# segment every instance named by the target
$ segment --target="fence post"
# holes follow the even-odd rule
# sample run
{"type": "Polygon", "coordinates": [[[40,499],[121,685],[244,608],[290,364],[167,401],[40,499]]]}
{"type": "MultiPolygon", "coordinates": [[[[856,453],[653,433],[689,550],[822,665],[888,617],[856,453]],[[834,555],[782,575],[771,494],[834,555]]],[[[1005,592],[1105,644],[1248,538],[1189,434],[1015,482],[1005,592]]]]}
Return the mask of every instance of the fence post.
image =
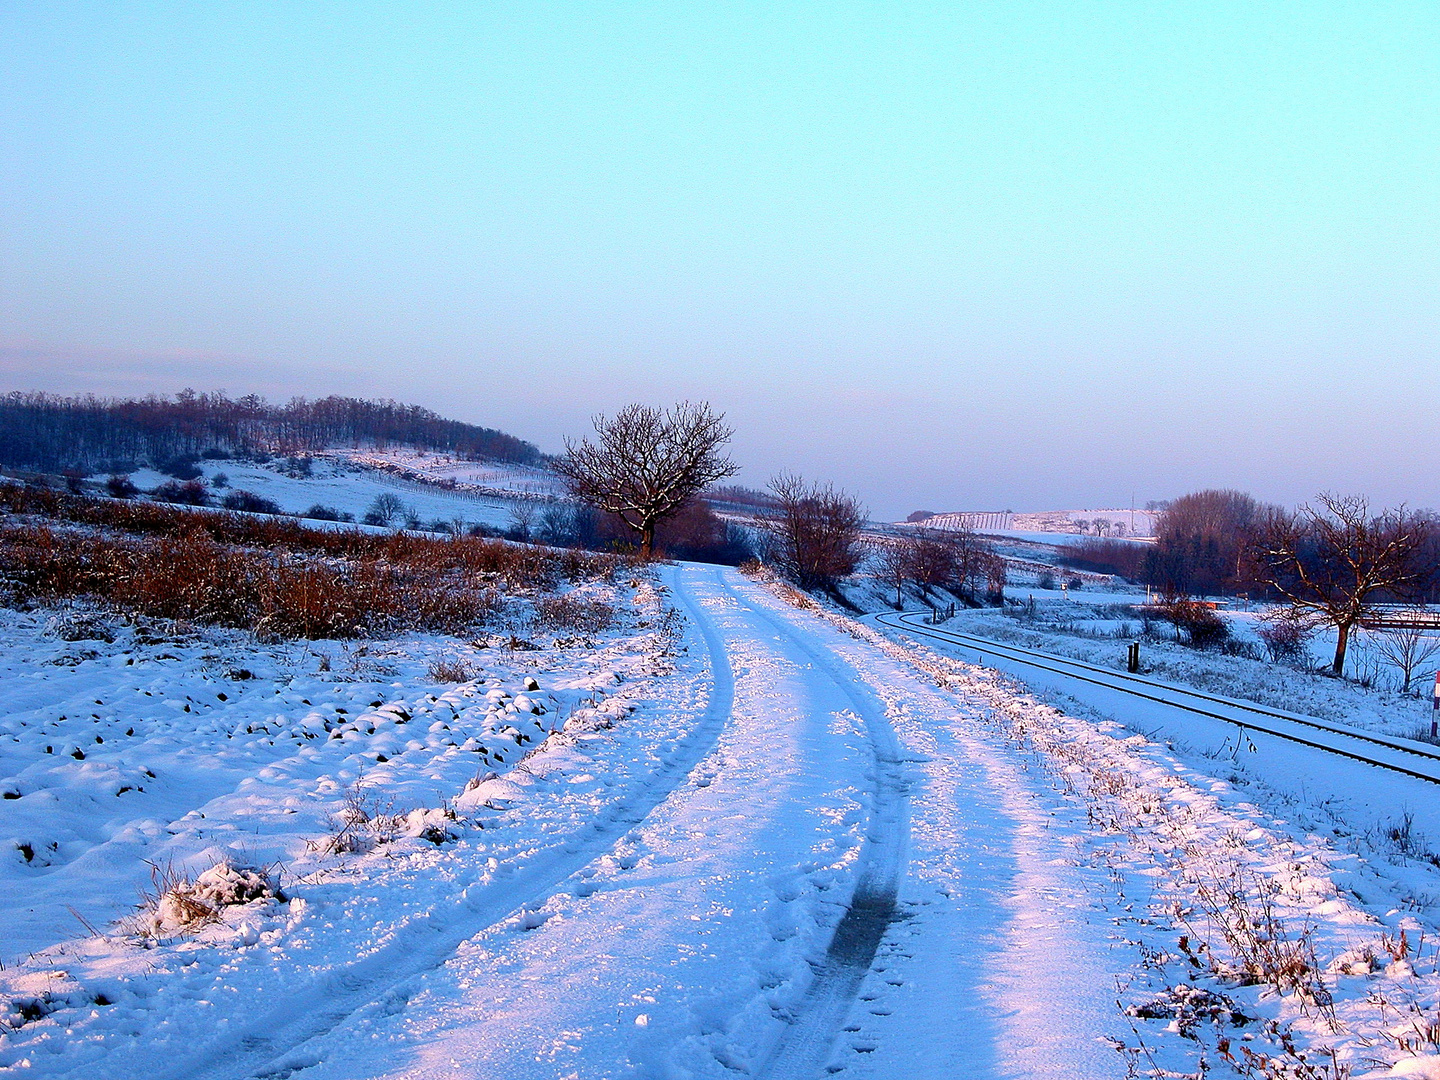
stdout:
{"type": "Polygon", "coordinates": [[[1440,670],[1436,671],[1434,693],[1432,707],[1432,712],[1431,735],[1432,739],[1437,737],[1437,727],[1440,727],[1440,670]]]}

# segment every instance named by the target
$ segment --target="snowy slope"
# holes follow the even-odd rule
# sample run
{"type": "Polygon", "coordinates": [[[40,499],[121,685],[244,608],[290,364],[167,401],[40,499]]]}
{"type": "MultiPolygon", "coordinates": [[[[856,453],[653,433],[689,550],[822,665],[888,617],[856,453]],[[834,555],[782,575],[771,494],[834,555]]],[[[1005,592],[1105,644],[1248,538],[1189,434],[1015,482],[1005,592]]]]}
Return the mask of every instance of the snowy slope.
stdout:
{"type": "MultiPolygon", "coordinates": [[[[502,529],[510,524],[514,501],[497,495],[483,495],[409,482],[377,470],[350,465],[338,458],[312,457],[311,476],[288,473],[282,458],[263,464],[230,460],[201,462],[199,467],[209,482],[218,474],[224,474],[227,487],[211,489],[217,500],[232,491],[245,490],[276,502],[285,513],[301,513],[318,503],[361,519],[377,496],[388,493],[399,498],[426,525],[437,520],[449,523],[458,518],[469,524],[479,523],[502,529]]],[[[173,478],[147,469],[132,473],[132,480],[146,492],[173,478]]]]}

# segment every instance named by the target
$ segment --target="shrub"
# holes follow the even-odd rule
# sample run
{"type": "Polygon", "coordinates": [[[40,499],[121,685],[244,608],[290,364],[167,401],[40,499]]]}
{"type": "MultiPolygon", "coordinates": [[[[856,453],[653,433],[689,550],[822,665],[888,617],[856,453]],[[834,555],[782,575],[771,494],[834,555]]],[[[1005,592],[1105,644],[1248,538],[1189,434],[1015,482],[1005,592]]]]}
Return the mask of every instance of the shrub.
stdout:
{"type": "Polygon", "coordinates": [[[1185,597],[1171,597],[1161,602],[1160,617],[1175,626],[1177,638],[1198,649],[1220,648],[1230,637],[1228,625],[1211,605],[1185,597]]]}
{"type": "Polygon", "coordinates": [[[211,498],[203,481],[198,479],[182,481],[167,481],[156,487],[151,493],[152,497],[158,501],[197,506],[210,506],[211,498]]]}
{"type": "Polygon", "coordinates": [[[138,494],[138,489],[128,475],[118,474],[113,474],[108,477],[105,485],[108,493],[111,497],[119,499],[128,499],[138,494]]]}
{"type": "Polygon", "coordinates": [[[222,500],[222,504],[226,509],[246,512],[278,515],[284,513],[279,505],[270,499],[245,490],[236,490],[226,495],[222,500]]]}
{"type": "Polygon", "coordinates": [[[203,474],[196,464],[197,458],[192,455],[182,455],[163,464],[159,470],[181,481],[198,480],[203,474]]]}
{"type": "Polygon", "coordinates": [[[466,662],[462,660],[445,660],[433,662],[429,668],[429,677],[436,682],[458,683],[467,682],[476,677],[477,672],[466,662]]]}
{"type": "Polygon", "coordinates": [[[332,521],[353,521],[353,515],[346,514],[336,508],[316,503],[303,512],[301,516],[308,519],[332,521]]]}
{"type": "Polygon", "coordinates": [[[375,497],[364,515],[364,523],[374,525],[387,526],[398,516],[403,512],[404,507],[399,497],[389,492],[382,492],[375,497]]]}
{"type": "Polygon", "coordinates": [[[1257,633],[1272,662],[1297,662],[1307,655],[1308,644],[1314,633],[1314,626],[1300,614],[1287,609],[1268,618],[1257,633]]]}
{"type": "Polygon", "coordinates": [[[576,631],[584,633],[599,633],[609,629],[614,623],[615,615],[613,607],[603,601],[566,594],[541,598],[536,605],[536,624],[543,629],[576,631]]]}

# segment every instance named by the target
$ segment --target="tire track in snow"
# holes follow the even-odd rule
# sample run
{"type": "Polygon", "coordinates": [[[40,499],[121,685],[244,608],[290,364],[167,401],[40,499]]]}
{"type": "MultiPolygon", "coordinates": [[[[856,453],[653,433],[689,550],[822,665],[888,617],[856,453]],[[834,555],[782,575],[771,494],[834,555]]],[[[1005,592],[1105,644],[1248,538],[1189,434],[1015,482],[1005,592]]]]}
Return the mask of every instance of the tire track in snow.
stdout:
{"type": "Polygon", "coordinates": [[[900,746],[882,702],[867,688],[858,673],[836,655],[809,639],[802,629],[756,605],[750,608],[802,653],[839,688],[863,723],[874,761],[871,803],[855,887],[846,912],[836,927],[826,953],[798,1013],[770,1051],[756,1075],[764,1080],[794,1080],[821,1075],[831,1048],[871,966],[881,942],[895,914],[908,839],[908,788],[900,746]]]}
{"type": "Polygon", "coordinates": [[[682,586],[683,567],[669,576],[674,596],[688,612],[706,645],[712,685],[704,715],[670,755],[646,780],[588,827],[555,844],[526,868],[498,883],[469,885],[450,909],[412,922],[372,954],[317,978],[308,989],[292,995],[239,1030],[232,1031],[176,1068],[151,1074],[159,1080],[219,1080],[223,1078],[281,1078],[319,1063],[321,1056],[305,1050],[306,1044],[335,1030],[360,1009],[399,993],[402,982],[444,966],[464,942],[546,895],[613,847],[678,788],[715,745],[731,714],[735,689],[734,676],[723,643],[708,616],[682,586]]]}

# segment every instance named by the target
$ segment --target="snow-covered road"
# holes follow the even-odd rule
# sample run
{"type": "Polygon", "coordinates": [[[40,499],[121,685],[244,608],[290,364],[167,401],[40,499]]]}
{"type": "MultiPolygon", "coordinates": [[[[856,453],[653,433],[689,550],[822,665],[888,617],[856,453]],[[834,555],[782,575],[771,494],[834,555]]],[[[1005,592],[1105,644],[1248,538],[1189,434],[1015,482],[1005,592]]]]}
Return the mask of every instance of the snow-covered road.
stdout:
{"type": "MultiPolygon", "coordinates": [[[[1124,1061],[1103,1039],[1125,1025],[1115,1008],[1115,980],[1137,962],[1104,904],[1114,893],[1103,873],[1078,856],[1064,801],[1030,751],[1008,740],[990,698],[944,688],[846,622],[797,608],[732,570],[684,564],[662,571],[673,600],[691,621],[672,690],[613,728],[543,746],[497,796],[510,807],[483,860],[468,839],[429,854],[434,869],[377,853],[294,891],[288,916],[264,923],[260,941],[219,928],[159,955],[149,974],[115,983],[126,995],[109,1008],[58,1011],[16,1032],[16,1069],[26,1075],[360,1078],[822,1077],[1099,1078],[1124,1074],[1124,1061]]],[[[63,946],[73,971],[128,972],[127,947],[98,939],[63,946]]]]}
{"type": "Polygon", "coordinates": [[[1099,1038],[1115,1026],[1107,927],[1086,902],[1087,886],[1046,827],[1048,790],[974,733],[962,707],[896,662],[729,571],[687,566],[673,573],[673,592],[696,621],[712,657],[712,698],[729,704],[729,723],[694,771],[612,848],[539,905],[530,930],[501,922],[480,933],[407,992],[404,1007],[363,1010],[306,1049],[307,1078],[392,1077],[819,1076],[839,1068],[858,1076],[1097,1077],[1119,1074],[1121,1062],[1099,1038]]]}

